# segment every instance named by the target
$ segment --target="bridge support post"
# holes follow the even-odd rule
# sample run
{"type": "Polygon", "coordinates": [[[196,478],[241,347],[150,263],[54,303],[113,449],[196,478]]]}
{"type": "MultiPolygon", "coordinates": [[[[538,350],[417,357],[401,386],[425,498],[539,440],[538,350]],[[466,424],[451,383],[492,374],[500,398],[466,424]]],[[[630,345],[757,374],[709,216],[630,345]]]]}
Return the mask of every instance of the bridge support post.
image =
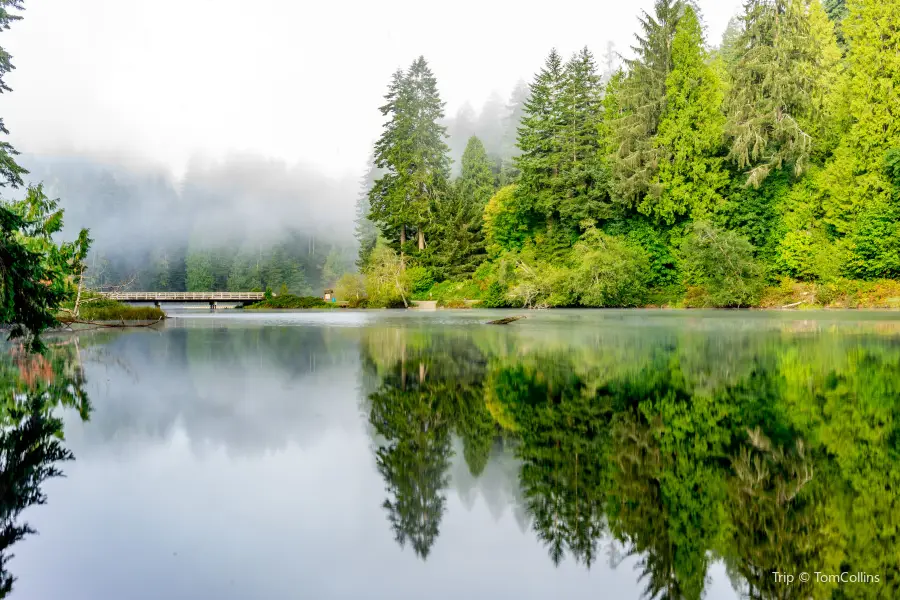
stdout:
{"type": "Polygon", "coordinates": [[[161,309],[161,302],[157,300],[154,303],[155,308],[160,309],[161,309]]]}
{"type": "Polygon", "coordinates": [[[210,310],[214,312],[217,310],[217,302],[215,301],[211,301],[209,302],[210,310]]]}

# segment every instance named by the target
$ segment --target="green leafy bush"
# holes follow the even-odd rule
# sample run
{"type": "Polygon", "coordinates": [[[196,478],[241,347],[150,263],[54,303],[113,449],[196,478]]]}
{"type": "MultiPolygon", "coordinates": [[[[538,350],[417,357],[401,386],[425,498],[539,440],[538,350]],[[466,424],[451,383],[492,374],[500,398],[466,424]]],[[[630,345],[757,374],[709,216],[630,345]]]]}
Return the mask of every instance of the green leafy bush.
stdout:
{"type": "Polygon", "coordinates": [[[699,222],[694,224],[681,246],[681,261],[683,280],[688,292],[685,302],[688,306],[709,307],[747,307],[756,304],[762,292],[763,284],[761,269],[753,257],[753,247],[747,239],[732,231],[722,231],[705,222],[699,222]]]}
{"type": "Polygon", "coordinates": [[[649,284],[652,274],[648,253],[640,247],[628,243],[620,237],[607,235],[596,229],[590,227],[575,246],[573,259],[575,265],[569,278],[570,293],[580,305],[590,307],[628,307],[641,306],[646,302],[649,284]]]}
{"type": "Polygon", "coordinates": [[[425,294],[433,287],[435,282],[431,270],[425,267],[419,266],[414,266],[406,268],[405,276],[410,290],[412,294],[425,294]]]}
{"type": "Polygon", "coordinates": [[[309,296],[296,296],[288,294],[284,295],[273,296],[262,301],[245,307],[247,309],[306,309],[333,308],[337,305],[333,303],[325,302],[322,298],[309,296]]]}

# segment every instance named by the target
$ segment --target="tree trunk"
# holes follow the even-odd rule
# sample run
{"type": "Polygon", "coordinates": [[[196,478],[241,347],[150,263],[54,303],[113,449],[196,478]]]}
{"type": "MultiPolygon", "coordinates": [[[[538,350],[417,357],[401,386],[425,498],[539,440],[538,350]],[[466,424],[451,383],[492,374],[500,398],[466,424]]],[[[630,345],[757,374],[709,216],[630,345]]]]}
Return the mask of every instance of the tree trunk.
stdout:
{"type": "Polygon", "coordinates": [[[406,232],[405,225],[402,225],[400,229],[400,241],[401,247],[406,241],[406,232]]]}
{"type": "Polygon", "coordinates": [[[83,287],[83,278],[85,267],[82,266],[80,270],[79,281],[78,286],[77,293],[74,305],[74,317],[78,318],[79,314],[79,310],[83,287]]]}
{"type": "Polygon", "coordinates": [[[425,240],[424,233],[423,229],[420,228],[418,231],[418,248],[420,251],[425,249],[425,240]]]}

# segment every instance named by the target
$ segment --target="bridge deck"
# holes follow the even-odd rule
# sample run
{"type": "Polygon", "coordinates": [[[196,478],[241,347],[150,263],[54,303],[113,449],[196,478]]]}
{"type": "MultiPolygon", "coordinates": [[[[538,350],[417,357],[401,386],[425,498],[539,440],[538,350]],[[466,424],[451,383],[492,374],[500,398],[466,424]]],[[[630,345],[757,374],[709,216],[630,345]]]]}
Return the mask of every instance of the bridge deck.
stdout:
{"type": "Polygon", "coordinates": [[[264,293],[258,292],[109,292],[101,294],[105,297],[113,300],[137,302],[202,302],[259,301],[264,299],[264,293]]]}

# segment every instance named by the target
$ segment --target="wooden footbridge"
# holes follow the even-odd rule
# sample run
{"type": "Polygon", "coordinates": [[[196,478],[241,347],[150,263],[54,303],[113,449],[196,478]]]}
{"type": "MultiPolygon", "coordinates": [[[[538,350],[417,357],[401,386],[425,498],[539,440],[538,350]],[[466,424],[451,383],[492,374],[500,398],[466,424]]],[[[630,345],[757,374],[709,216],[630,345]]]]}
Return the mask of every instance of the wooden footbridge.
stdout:
{"type": "Polygon", "coordinates": [[[215,311],[219,302],[235,303],[253,301],[260,301],[264,299],[264,293],[260,292],[108,292],[100,294],[109,299],[124,302],[150,302],[159,307],[164,303],[208,303],[211,309],[215,311]]]}

